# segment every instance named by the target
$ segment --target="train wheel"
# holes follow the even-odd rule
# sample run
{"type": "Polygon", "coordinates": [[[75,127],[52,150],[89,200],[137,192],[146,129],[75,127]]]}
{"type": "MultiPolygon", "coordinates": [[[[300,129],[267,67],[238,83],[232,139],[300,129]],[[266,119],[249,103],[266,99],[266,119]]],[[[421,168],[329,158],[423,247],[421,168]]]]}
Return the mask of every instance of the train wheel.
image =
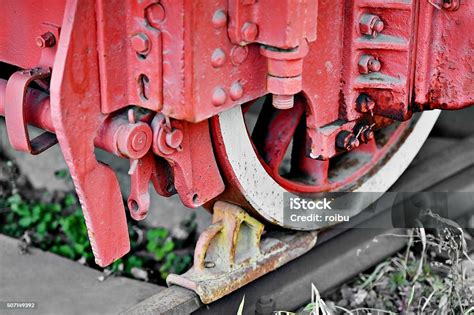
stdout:
{"type": "MultiPolygon", "coordinates": [[[[423,145],[438,117],[439,111],[424,112],[415,116],[409,121],[394,124],[376,131],[374,139],[352,151],[343,153],[326,161],[313,160],[305,155],[305,105],[297,101],[292,109],[280,111],[272,107],[269,101],[263,99],[221,113],[212,119],[211,123],[216,154],[220,166],[227,183],[227,190],[218,199],[237,203],[267,221],[282,227],[292,229],[307,229],[297,224],[283,221],[283,197],[285,193],[294,194],[334,191],[377,192],[382,193],[388,190],[407,168],[423,145]]],[[[365,200],[361,197],[357,208],[361,209],[375,200],[365,200]]],[[[330,224],[321,222],[315,228],[324,228],[330,224]]]]}

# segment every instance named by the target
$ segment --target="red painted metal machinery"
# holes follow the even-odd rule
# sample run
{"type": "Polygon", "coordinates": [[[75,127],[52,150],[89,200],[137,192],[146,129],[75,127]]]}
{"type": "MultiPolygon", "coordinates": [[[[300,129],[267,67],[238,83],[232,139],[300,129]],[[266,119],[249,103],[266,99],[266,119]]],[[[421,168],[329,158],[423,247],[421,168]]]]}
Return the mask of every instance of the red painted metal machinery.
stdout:
{"type": "MultiPolygon", "coordinates": [[[[97,147],[130,161],[131,189],[127,204],[133,219],[142,220],[149,210],[149,182],[157,193],[165,197],[177,193],[185,206],[192,208],[204,205],[211,210],[217,200],[240,205],[260,220],[292,229],[299,228],[284,222],[277,210],[282,191],[296,193],[363,189],[384,191],[401,174],[424,140],[437,117],[427,118],[415,113],[433,109],[460,109],[474,104],[474,2],[467,0],[226,0],[4,0],[0,16],[0,115],[4,116],[9,139],[15,149],[36,155],[59,142],[80,199],[97,263],[106,266],[129,251],[125,209],[117,178],[111,168],[97,161],[94,152],[97,147]],[[45,130],[40,136],[30,140],[27,125],[32,125],[45,130]]],[[[225,228],[217,224],[206,236],[208,241],[225,228]]],[[[252,221],[236,210],[227,210],[237,215],[239,224],[252,221]]],[[[227,207],[221,205],[218,211],[222,220],[227,207]]],[[[235,232],[226,231],[229,238],[235,237],[235,232]]]]}

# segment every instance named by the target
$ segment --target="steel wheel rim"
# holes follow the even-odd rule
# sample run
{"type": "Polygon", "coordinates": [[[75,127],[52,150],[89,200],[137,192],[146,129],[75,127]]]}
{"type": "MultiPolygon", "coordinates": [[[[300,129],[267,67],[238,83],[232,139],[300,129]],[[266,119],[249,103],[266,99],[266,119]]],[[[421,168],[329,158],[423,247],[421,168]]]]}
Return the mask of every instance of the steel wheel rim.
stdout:
{"type": "MultiPolygon", "coordinates": [[[[211,123],[214,135],[216,153],[226,178],[245,200],[246,206],[269,222],[286,228],[298,230],[305,230],[306,228],[287,222],[283,222],[283,194],[288,192],[288,196],[293,196],[279,182],[272,178],[262,163],[248,134],[241,107],[236,107],[219,114],[211,123]]],[[[361,209],[373,202],[395,182],[412,161],[428,136],[439,115],[439,111],[430,111],[418,115],[408,122],[404,136],[399,138],[390,145],[393,150],[389,150],[380,160],[384,160],[383,165],[375,165],[365,172],[357,185],[343,187],[343,191],[367,192],[380,193],[371,195],[373,199],[364,198],[354,201],[358,205],[354,208],[361,209]]],[[[318,223],[313,227],[317,229],[328,227],[329,223],[318,223]]],[[[356,210],[350,216],[357,214],[361,210],[356,210]]]]}

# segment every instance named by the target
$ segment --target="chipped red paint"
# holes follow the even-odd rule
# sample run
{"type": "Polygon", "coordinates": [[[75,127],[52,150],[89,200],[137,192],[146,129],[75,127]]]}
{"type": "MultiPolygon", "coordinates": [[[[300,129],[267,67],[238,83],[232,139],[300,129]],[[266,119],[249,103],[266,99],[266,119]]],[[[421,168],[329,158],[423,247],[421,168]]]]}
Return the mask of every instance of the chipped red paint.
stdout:
{"type": "MultiPolygon", "coordinates": [[[[0,81],[0,115],[5,116],[10,141],[15,148],[32,153],[39,153],[58,140],[69,167],[82,204],[97,261],[102,265],[107,265],[127,252],[129,247],[124,208],[116,177],[112,170],[96,160],[93,151],[96,146],[131,161],[132,190],[129,203],[134,219],[143,219],[149,209],[148,182],[152,182],[157,193],[166,196],[177,193],[187,207],[196,207],[208,201],[222,198],[226,183],[232,182],[232,170],[226,168],[225,155],[220,153],[219,135],[211,133],[208,119],[228,109],[249,103],[269,93],[273,94],[273,106],[280,109],[289,108],[290,112],[270,112],[268,126],[260,126],[262,134],[255,133],[254,140],[263,144],[262,160],[285,188],[307,191],[307,188],[284,182],[276,170],[291,136],[281,131],[286,128],[303,136],[297,144],[298,170],[320,189],[334,189],[323,175],[328,173],[328,160],[349,148],[374,153],[372,164],[383,158],[385,152],[376,150],[370,140],[372,128],[386,125],[391,119],[405,121],[415,112],[427,109],[460,109],[474,104],[473,52],[474,2],[468,1],[304,0],[244,0],[155,0],[133,1],[90,0],[26,0],[3,2],[0,26],[0,81]],[[29,139],[26,124],[34,125],[48,131],[40,139],[29,139]],[[146,119],[130,119],[129,109],[133,116],[145,113],[146,119]]],[[[367,169],[347,177],[349,183],[362,176],[367,169]]],[[[241,203],[242,196],[232,196],[241,203]]]]}

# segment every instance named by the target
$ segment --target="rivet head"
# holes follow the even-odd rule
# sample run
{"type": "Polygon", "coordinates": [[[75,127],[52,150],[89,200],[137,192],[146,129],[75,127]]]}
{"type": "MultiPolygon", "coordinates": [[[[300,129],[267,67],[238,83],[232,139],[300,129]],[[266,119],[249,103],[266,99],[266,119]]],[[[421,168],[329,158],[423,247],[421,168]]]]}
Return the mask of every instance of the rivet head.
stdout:
{"type": "Polygon", "coordinates": [[[56,41],[54,34],[50,32],[47,32],[37,37],[35,41],[36,41],[36,45],[41,48],[46,48],[51,47],[55,45],[56,41]]]}
{"type": "Polygon", "coordinates": [[[214,106],[219,106],[223,105],[226,101],[227,97],[227,95],[224,89],[219,87],[214,90],[212,97],[212,102],[214,106]]]}
{"type": "Polygon", "coordinates": [[[243,88],[241,83],[239,82],[235,82],[231,85],[230,90],[230,96],[233,101],[240,99],[243,95],[243,88]]]}
{"type": "Polygon", "coordinates": [[[250,22],[246,22],[242,27],[241,32],[242,39],[246,42],[253,42],[257,39],[258,35],[258,26],[254,23],[250,22]]]}
{"type": "Polygon", "coordinates": [[[213,26],[216,28],[221,28],[227,25],[227,15],[225,11],[223,10],[217,10],[214,14],[212,20],[213,26]]]}
{"type": "Polygon", "coordinates": [[[237,66],[241,64],[247,59],[248,53],[248,47],[244,46],[234,46],[231,50],[231,61],[233,65],[237,66]]]}
{"type": "Polygon", "coordinates": [[[163,22],[166,16],[166,13],[164,7],[159,3],[155,3],[150,5],[145,9],[145,16],[147,21],[151,26],[155,28],[159,28],[161,23],[163,22]]]}
{"type": "Polygon", "coordinates": [[[132,35],[131,42],[132,47],[137,53],[141,54],[144,54],[148,52],[150,48],[150,42],[148,38],[145,34],[141,33],[140,33],[133,36],[132,35]]]}
{"type": "Polygon", "coordinates": [[[226,56],[223,50],[219,48],[213,52],[213,53],[211,57],[211,62],[213,67],[216,68],[223,66],[226,60],[226,56]]]}

